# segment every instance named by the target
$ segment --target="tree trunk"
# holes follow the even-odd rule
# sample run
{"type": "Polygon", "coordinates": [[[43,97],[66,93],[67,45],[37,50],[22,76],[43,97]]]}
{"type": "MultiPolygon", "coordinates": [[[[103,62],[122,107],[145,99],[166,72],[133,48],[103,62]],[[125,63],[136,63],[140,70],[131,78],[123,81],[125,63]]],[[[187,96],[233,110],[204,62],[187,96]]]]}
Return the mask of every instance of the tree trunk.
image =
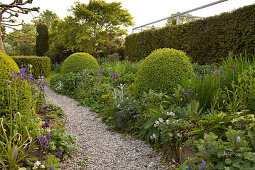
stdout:
{"type": "Polygon", "coordinates": [[[0,51],[1,49],[4,53],[5,51],[4,50],[4,46],[2,38],[3,33],[2,35],[2,12],[0,12],[0,51]]]}

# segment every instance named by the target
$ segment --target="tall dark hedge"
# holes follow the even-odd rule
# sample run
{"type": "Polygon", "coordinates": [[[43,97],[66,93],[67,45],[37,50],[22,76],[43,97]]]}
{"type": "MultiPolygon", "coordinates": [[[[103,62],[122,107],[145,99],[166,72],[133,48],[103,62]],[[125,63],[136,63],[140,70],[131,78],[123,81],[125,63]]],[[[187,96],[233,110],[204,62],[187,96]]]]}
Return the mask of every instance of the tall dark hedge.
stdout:
{"type": "Polygon", "coordinates": [[[255,49],[255,5],[249,5],[231,12],[225,13],[212,17],[210,17],[185,24],[176,26],[170,26],[159,29],[144,31],[140,33],[132,34],[126,38],[126,43],[125,41],[126,49],[125,53],[129,58],[130,60],[135,61],[142,59],[155,49],[162,48],[173,48],[185,51],[188,56],[192,57],[193,61],[202,64],[218,63],[228,56],[229,53],[241,53],[245,51],[248,53],[254,53],[255,49]]]}
{"type": "Polygon", "coordinates": [[[36,29],[37,33],[36,42],[36,55],[39,56],[43,56],[45,52],[47,52],[49,50],[49,46],[48,42],[49,38],[48,33],[48,28],[46,24],[40,23],[38,25],[37,23],[36,29]]]}

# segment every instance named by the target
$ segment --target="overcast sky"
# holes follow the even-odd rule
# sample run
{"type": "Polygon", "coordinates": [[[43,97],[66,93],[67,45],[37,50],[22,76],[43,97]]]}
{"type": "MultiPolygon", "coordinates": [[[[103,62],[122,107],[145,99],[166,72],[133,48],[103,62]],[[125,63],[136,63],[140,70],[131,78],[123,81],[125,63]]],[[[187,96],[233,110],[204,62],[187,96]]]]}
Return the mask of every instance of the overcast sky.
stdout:
{"type": "MultiPolygon", "coordinates": [[[[170,14],[178,12],[182,12],[202,6],[214,2],[218,0],[106,0],[106,2],[110,2],[117,1],[122,3],[123,7],[129,11],[133,17],[135,23],[135,27],[164,18],[170,16],[170,14]]],[[[195,16],[199,16],[203,17],[216,15],[225,12],[231,11],[240,7],[247,5],[254,4],[255,2],[254,0],[228,0],[228,1],[191,13],[191,14],[195,16]]],[[[76,0],[33,0],[32,6],[39,6],[41,12],[48,9],[56,13],[60,18],[64,18],[68,14],[67,10],[73,5],[76,0]]],[[[32,17],[30,13],[29,15],[23,15],[19,17],[26,20],[31,20],[32,17]]],[[[4,3],[9,3],[14,0],[0,0],[4,3]]],[[[88,0],[79,0],[80,2],[87,3],[90,1],[88,0]]],[[[35,12],[33,12],[33,16],[39,15],[35,12]]],[[[130,33],[132,28],[128,28],[128,30],[130,33]]]]}

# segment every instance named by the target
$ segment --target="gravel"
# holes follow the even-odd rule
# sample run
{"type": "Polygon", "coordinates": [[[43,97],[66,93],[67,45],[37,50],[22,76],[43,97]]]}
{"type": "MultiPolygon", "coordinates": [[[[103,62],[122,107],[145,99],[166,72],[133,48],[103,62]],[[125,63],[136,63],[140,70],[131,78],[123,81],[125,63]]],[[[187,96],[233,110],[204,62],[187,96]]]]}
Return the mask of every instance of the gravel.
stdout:
{"type": "Polygon", "coordinates": [[[75,156],[64,161],[61,166],[61,169],[76,169],[74,170],[82,169],[105,170],[137,170],[156,169],[165,169],[159,163],[160,155],[155,154],[153,150],[150,146],[139,140],[135,140],[128,136],[125,136],[118,133],[107,131],[107,126],[98,118],[96,113],[89,111],[89,107],[77,106],[78,102],[65,96],[60,95],[55,93],[49,87],[45,87],[45,92],[47,96],[47,101],[53,104],[60,106],[65,111],[67,121],[66,126],[66,132],[71,135],[76,137],[79,149],[75,156]],[[87,165],[83,166],[79,166],[76,162],[82,161],[87,158],[91,158],[91,160],[87,161],[87,165]]]}

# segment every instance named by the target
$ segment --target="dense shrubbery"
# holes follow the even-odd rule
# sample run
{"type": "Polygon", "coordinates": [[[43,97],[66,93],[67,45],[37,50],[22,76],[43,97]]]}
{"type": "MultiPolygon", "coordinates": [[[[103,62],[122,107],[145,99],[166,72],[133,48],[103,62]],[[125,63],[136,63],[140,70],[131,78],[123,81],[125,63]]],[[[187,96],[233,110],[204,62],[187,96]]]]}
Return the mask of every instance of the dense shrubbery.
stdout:
{"type": "Polygon", "coordinates": [[[156,49],[161,48],[173,48],[185,51],[194,61],[200,64],[210,64],[220,62],[228,56],[228,53],[233,53],[235,54],[247,51],[247,53],[254,53],[255,39],[254,35],[255,35],[254,29],[255,25],[254,14],[255,16],[255,5],[249,5],[229,13],[224,13],[218,16],[206,18],[204,19],[177,26],[170,26],[160,29],[155,29],[143,31],[144,32],[129,35],[126,39],[126,55],[133,61],[139,61],[156,49]]]}
{"type": "Polygon", "coordinates": [[[33,76],[37,79],[41,76],[47,77],[48,76],[50,72],[51,66],[50,58],[49,57],[45,57],[29,56],[12,56],[12,57],[18,65],[20,68],[25,67],[29,65],[30,65],[33,67],[31,68],[33,76]]]}
{"type": "Polygon", "coordinates": [[[59,161],[61,157],[65,157],[65,158],[76,150],[75,138],[65,134],[63,129],[58,122],[59,117],[63,116],[63,112],[59,107],[52,105],[46,105],[44,90],[44,88],[47,82],[43,82],[43,78],[42,76],[36,81],[31,73],[31,67],[30,65],[26,68],[19,69],[14,60],[0,51],[0,68],[1,72],[0,81],[1,92],[0,119],[0,169],[24,169],[24,167],[31,169],[59,169],[60,167],[59,161]]]}
{"type": "MultiPolygon", "coordinates": [[[[137,97],[131,92],[135,77],[135,74],[140,66],[140,62],[131,64],[124,61],[120,62],[110,63],[102,59],[99,62],[102,68],[96,72],[85,71],[69,75],[59,76],[52,79],[50,84],[52,88],[61,93],[69,95],[75,98],[83,105],[90,106],[92,110],[99,112],[103,120],[113,129],[125,133],[129,133],[149,142],[155,146],[161,147],[165,154],[176,161],[182,163],[180,168],[190,168],[194,169],[198,168],[211,169],[216,168],[221,169],[228,168],[247,169],[254,166],[255,156],[255,144],[253,140],[255,134],[254,123],[254,109],[253,104],[255,100],[254,96],[255,92],[255,75],[254,60],[250,61],[245,57],[235,56],[237,57],[231,57],[221,65],[201,66],[194,64],[193,67],[195,73],[194,77],[175,87],[172,94],[150,90],[137,97]]],[[[177,168],[173,164],[171,168],[177,168]]]]}
{"type": "Polygon", "coordinates": [[[99,69],[98,63],[94,57],[87,53],[75,53],[71,55],[64,61],[61,71],[62,75],[63,74],[74,72],[78,72],[86,69],[93,70],[95,71],[99,69]]]}
{"type": "Polygon", "coordinates": [[[151,53],[143,62],[137,73],[135,84],[135,89],[136,93],[140,93],[147,92],[151,89],[155,91],[163,91],[169,93],[173,92],[173,89],[178,85],[183,85],[185,81],[194,75],[193,69],[191,64],[188,58],[184,52],[173,49],[163,48],[165,49],[159,49],[151,53]]]}
{"type": "MultiPolygon", "coordinates": [[[[29,99],[31,94],[26,90],[29,88],[27,82],[23,82],[17,78],[18,75],[13,73],[20,71],[19,70],[19,68],[13,59],[9,56],[0,51],[0,72],[1,70],[0,79],[0,115],[5,117],[6,116],[7,116],[10,111],[16,112],[17,111],[22,111],[28,108],[29,99]],[[14,103],[10,103],[11,98],[12,99],[15,98],[14,103]],[[10,105],[14,105],[11,107],[10,109],[10,105]]],[[[21,72],[25,71],[23,68],[21,72]]]]}

